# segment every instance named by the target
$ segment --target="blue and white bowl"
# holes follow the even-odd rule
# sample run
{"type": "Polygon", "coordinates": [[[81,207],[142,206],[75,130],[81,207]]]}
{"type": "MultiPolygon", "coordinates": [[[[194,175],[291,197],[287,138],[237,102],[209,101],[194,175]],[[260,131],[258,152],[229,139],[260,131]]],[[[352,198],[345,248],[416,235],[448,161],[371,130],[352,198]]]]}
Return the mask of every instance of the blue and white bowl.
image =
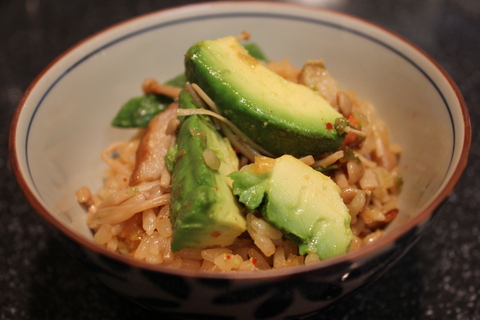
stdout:
{"type": "Polygon", "coordinates": [[[411,247],[455,186],[465,167],[471,139],[470,119],[464,101],[457,87],[445,71],[424,52],[396,34],[363,20],[336,12],[282,3],[254,2],[216,2],[179,7],[142,16],[114,26],[89,38],[70,49],[52,63],[34,80],[19,103],[11,126],[10,145],[11,162],[18,181],[27,199],[36,210],[59,234],[73,255],[86,265],[107,285],[144,306],[180,319],[200,318],[219,319],[309,319],[353,291],[377,279],[411,247]],[[133,131],[113,128],[108,125],[121,104],[130,98],[141,93],[140,84],[147,76],[166,81],[183,71],[183,55],[191,44],[199,40],[239,34],[246,29],[271,59],[289,58],[292,63],[300,66],[307,59],[323,58],[329,70],[343,87],[372,102],[378,114],[389,126],[391,139],[404,147],[400,163],[404,184],[400,200],[400,215],[388,228],[382,239],[357,251],[313,265],[266,272],[211,274],[169,269],[154,266],[109,252],[93,243],[91,233],[85,222],[85,212],[76,201],[75,189],[86,184],[94,190],[101,186],[104,166],[100,159],[100,151],[116,139],[129,139],[133,131]]]}

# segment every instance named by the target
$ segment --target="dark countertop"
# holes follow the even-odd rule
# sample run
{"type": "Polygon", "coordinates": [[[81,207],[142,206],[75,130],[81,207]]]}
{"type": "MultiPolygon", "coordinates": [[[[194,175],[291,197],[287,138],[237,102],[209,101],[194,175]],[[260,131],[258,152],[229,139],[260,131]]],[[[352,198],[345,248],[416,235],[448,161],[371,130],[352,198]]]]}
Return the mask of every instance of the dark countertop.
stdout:
{"type": "MultiPolygon", "coordinates": [[[[68,0],[1,0],[0,5],[0,266],[0,319],[149,319],[157,317],[108,289],[72,259],[50,234],[44,222],[29,206],[15,182],[8,159],[7,142],[10,121],[17,103],[29,84],[51,60],[82,39],[113,24],[135,16],[164,8],[194,2],[181,0],[150,1],[146,0],[68,0]]],[[[368,19],[404,36],[423,49],[442,65],[458,85],[470,110],[473,129],[472,151],[466,171],[444,208],[411,251],[379,280],[326,313],[324,319],[480,319],[480,191],[479,187],[480,173],[480,139],[477,127],[480,117],[480,0],[404,0],[398,1],[376,0],[306,0],[302,2],[320,5],[368,19]]]]}

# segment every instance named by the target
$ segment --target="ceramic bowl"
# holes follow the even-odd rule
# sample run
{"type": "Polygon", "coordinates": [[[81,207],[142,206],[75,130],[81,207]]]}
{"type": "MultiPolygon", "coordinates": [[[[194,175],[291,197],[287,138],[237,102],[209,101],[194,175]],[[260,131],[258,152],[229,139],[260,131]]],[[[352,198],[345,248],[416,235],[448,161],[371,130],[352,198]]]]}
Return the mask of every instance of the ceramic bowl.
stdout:
{"type": "Polygon", "coordinates": [[[446,72],[425,53],[398,35],[366,21],[336,12],[284,3],[250,2],[215,2],[180,7],[153,13],[118,24],[89,38],[70,49],[53,62],[34,80],[19,103],[11,125],[10,144],[11,163],[18,181],[26,197],[36,211],[57,231],[72,254],[89,267],[105,284],[149,309],[168,314],[171,318],[248,319],[292,318],[299,319],[313,317],[326,307],[364,285],[378,278],[411,247],[455,186],[466,164],[471,136],[469,117],[464,101],[458,89],[446,72]],[[99,156],[102,149],[115,140],[131,138],[133,131],[112,128],[109,124],[123,102],[141,93],[140,84],[147,76],[166,81],[183,71],[183,55],[191,44],[199,40],[240,34],[244,30],[250,31],[253,41],[260,45],[268,57],[276,60],[288,57],[293,64],[300,66],[307,59],[323,58],[328,68],[341,85],[374,105],[378,114],[389,126],[392,140],[404,147],[400,163],[404,184],[400,199],[400,215],[389,227],[382,239],[357,251],[313,265],[269,272],[212,274],[164,269],[114,254],[94,244],[85,220],[85,210],[76,202],[75,191],[79,186],[88,185],[93,191],[100,187],[105,166],[99,156]]]}

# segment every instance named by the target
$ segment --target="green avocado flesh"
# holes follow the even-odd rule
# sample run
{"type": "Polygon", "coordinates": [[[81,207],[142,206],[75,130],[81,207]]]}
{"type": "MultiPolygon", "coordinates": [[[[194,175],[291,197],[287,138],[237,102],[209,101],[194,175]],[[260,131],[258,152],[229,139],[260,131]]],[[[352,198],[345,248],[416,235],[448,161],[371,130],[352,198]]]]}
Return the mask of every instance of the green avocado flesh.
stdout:
{"type": "Polygon", "coordinates": [[[187,80],[200,86],[215,103],[221,114],[227,118],[252,140],[276,156],[291,154],[297,157],[309,155],[317,155],[337,148],[343,140],[343,135],[339,135],[333,127],[336,119],[343,116],[330,106],[328,102],[317,93],[305,86],[288,81],[268,69],[256,59],[250,56],[245,48],[238,43],[235,37],[231,36],[214,40],[201,41],[190,47],[185,56],[185,69],[187,80]]]}
{"type": "MultiPolygon", "coordinates": [[[[242,233],[246,230],[246,220],[239,204],[232,192],[231,186],[232,180],[226,176],[238,169],[238,159],[229,142],[218,133],[208,116],[193,115],[183,118],[177,137],[177,155],[173,165],[171,199],[170,210],[173,233],[171,246],[173,252],[186,248],[205,248],[213,246],[229,246],[242,233]],[[203,157],[205,149],[212,149],[220,162],[220,166],[216,171],[207,165],[203,157]]],[[[183,90],[179,97],[180,108],[192,108],[196,107],[190,95],[183,90]]]]}
{"type": "Polygon", "coordinates": [[[234,192],[250,211],[259,209],[266,221],[283,232],[285,236],[297,244],[301,254],[314,252],[322,259],[333,257],[347,252],[353,239],[350,224],[350,218],[349,211],[340,196],[340,188],[328,177],[310,167],[301,161],[288,155],[275,159],[271,159],[272,165],[269,169],[256,173],[255,164],[229,175],[234,180],[233,187],[234,192]]]}

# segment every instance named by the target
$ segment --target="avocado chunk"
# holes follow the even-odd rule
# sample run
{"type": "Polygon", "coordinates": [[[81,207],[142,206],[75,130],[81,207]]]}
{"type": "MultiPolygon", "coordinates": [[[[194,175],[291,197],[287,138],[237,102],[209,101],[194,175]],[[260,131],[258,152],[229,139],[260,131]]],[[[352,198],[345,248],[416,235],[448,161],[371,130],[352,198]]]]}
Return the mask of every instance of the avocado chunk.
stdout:
{"type": "Polygon", "coordinates": [[[309,155],[316,155],[335,149],[340,145],[344,138],[344,134],[338,134],[334,127],[335,119],[344,117],[338,112],[321,96],[306,86],[288,81],[267,68],[261,62],[249,55],[247,50],[237,42],[236,37],[230,36],[214,40],[206,40],[198,42],[189,48],[185,56],[185,69],[187,80],[200,86],[215,103],[220,113],[233,123],[253,141],[276,156],[291,154],[297,157],[309,155]]]}
{"type": "MultiPolygon", "coordinates": [[[[170,216],[173,231],[171,247],[173,252],[186,248],[205,248],[213,246],[229,246],[242,233],[246,230],[246,221],[240,205],[233,194],[231,188],[232,180],[226,176],[238,169],[238,159],[229,142],[218,133],[208,116],[193,115],[184,118],[180,126],[177,138],[177,144],[172,150],[177,152],[173,163],[172,184],[170,207],[170,216]],[[209,154],[216,161],[205,159],[205,153],[209,154]]],[[[190,95],[186,92],[182,91],[179,98],[180,108],[192,108],[196,107],[190,95]]],[[[168,156],[172,158],[171,151],[168,156]]]]}
{"type": "Polygon", "coordinates": [[[233,186],[234,193],[239,196],[240,202],[244,203],[250,211],[259,210],[267,222],[283,232],[286,237],[298,245],[301,254],[314,252],[322,259],[333,257],[347,252],[353,239],[353,235],[350,226],[350,212],[340,196],[340,188],[327,176],[313,169],[301,161],[289,155],[275,159],[264,157],[257,157],[255,162],[230,175],[234,181],[233,186]]]}

